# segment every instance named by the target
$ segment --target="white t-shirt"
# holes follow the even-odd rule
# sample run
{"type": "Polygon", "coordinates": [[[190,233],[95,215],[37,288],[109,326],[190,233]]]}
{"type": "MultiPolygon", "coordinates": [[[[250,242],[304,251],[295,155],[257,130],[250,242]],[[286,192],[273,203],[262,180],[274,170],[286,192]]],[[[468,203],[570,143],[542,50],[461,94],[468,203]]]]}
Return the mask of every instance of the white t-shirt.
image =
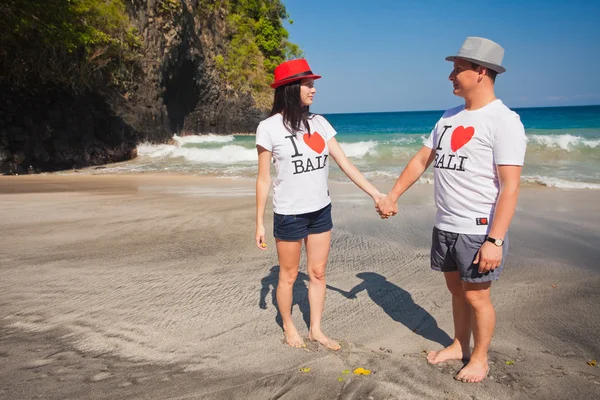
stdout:
{"type": "Polygon", "coordinates": [[[287,215],[296,215],[320,210],[331,202],[328,188],[329,154],[327,143],[337,133],[325,118],[319,115],[311,115],[308,120],[311,133],[299,132],[294,135],[287,130],[281,114],[276,114],[260,122],[256,134],[256,145],[261,146],[272,153],[276,172],[276,178],[274,182],[273,205],[275,213],[287,215]]]}
{"type": "Polygon", "coordinates": [[[435,202],[437,206],[436,225],[438,229],[455,233],[472,234],[488,234],[491,225],[499,192],[499,184],[496,165],[523,165],[527,141],[523,125],[518,114],[512,111],[498,99],[482,108],[471,111],[465,110],[464,105],[446,111],[436,125],[424,145],[437,151],[433,162],[434,174],[435,202]]]}

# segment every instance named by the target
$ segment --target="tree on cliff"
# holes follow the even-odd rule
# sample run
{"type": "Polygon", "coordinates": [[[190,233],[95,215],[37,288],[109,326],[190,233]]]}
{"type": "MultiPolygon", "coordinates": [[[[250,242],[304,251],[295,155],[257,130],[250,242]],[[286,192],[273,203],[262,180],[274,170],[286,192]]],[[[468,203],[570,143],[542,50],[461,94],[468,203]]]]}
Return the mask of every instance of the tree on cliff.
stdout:
{"type": "Polygon", "coordinates": [[[140,50],[141,44],[134,28],[130,23],[122,0],[9,0],[0,5],[0,17],[3,22],[0,26],[0,79],[11,86],[27,88],[48,84],[57,85],[75,91],[106,83],[115,87],[124,87],[132,81],[135,70],[135,62],[140,50]]]}
{"type": "MultiPolygon", "coordinates": [[[[0,6],[0,69],[0,80],[12,86],[28,87],[48,84],[57,85],[74,91],[104,85],[125,90],[134,83],[137,61],[144,50],[136,29],[130,20],[123,0],[6,0],[0,6]]],[[[224,52],[215,56],[215,65],[225,83],[237,91],[252,93],[259,103],[265,93],[269,94],[268,86],[275,66],[286,59],[300,56],[301,52],[298,46],[288,41],[288,33],[282,22],[289,18],[285,7],[280,0],[197,0],[198,14],[206,18],[225,14],[228,35],[224,52]]],[[[156,0],[156,8],[164,14],[173,17],[182,6],[182,0],[156,0]]]]}
{"type": "Polygon", "coordinates": [[[252,93],[259,106],[266,109],[272,101],[272,93],[269,86],[273,78],[273,71],[276,66],[287,59],[300,57],[302,53],[299,47],[288,40],[289,35],[283,24],[286,19],[291,23],[285,7],[280,0],[201,0],[199,7],[199,12],[209,15],[219,9],[227,11],[227,27],[229,38],[224,54],[220,54],[215,57],[215,63],[222,79],[235,90],[252,93]]]}

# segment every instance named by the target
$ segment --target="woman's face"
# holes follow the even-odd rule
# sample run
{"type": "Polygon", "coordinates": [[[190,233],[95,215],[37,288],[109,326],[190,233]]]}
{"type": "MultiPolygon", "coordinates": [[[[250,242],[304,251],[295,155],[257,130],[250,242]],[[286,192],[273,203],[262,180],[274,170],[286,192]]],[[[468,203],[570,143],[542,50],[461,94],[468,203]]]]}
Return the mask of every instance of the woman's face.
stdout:
{"type": "Polygon", "coordinates": [[[300,95],[302,106],[310,106],[313,102],[313,98],[316,92],[314,85],[314,79],[302,79],[300,83],[300,95]]]}

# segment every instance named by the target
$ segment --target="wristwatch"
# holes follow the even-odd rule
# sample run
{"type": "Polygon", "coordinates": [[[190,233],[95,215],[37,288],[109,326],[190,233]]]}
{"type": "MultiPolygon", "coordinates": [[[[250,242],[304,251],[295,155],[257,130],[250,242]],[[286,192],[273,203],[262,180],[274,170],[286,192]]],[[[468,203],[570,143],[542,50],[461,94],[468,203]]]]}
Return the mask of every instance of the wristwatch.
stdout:
{"type": "Polygon", "coordinates": [[[486,239],[486,241],[493,243],[495,246],[500,247],[504,244],[504,240],[502,239],[496,239],[488,236],[486,239]]]}

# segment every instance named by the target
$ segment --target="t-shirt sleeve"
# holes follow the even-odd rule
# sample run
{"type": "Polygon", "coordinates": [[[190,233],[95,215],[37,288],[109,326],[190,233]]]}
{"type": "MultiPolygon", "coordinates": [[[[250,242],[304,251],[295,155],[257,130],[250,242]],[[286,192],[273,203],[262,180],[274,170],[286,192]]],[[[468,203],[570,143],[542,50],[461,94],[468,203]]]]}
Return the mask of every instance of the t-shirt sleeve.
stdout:
{"type": "Polygon", "coordinates": [[[271,152],[272,152],[273,148],[271,137],[268,131],[263,123],[260,123],[257,129],[256,134],[256,145],[262,147],[271,152]]]}
{"type": "Polygon", "coordinates": [[[329,122],[323,117],[319,115],[317,118],[318,124],[319,126],[316,127],[317,131],[321,128],[322,132],[319,131],[320,134],[325,137],[325,141],[327,141],[334,137],[337,133],[337,132],[329,122]]]}
{"type": "Polygon", "coordinates": [[[516,165],[523,166],[526,151],[527,139],[525,133],[524,127],[518,115],[514,114],[507,118],[504,118],[498,127],[495,134],[493,151],[496,165],[516,165]]]}
{"type": "Polygon", "coordinates": [[[437,129],[437,122],[436,124],[428,137],[424,140],[423,145],[426,147],[433,149],[434,147],[434,135],[437,129]]]}

